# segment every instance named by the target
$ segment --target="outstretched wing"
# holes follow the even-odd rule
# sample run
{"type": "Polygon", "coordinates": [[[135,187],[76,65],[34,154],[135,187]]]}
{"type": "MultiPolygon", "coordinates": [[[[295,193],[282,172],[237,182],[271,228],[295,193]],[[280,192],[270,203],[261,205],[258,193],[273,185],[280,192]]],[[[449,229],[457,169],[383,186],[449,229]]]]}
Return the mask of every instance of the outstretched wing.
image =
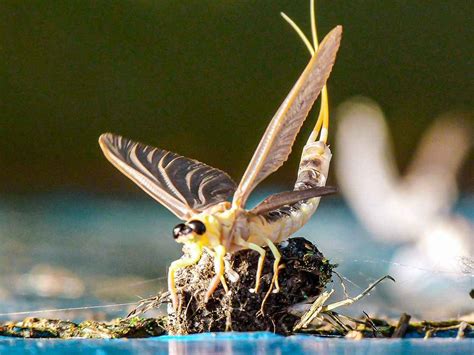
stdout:
{"type": "Polygon", "coordinates": [[[236,188],[235,182],[224,172],[192,159],[187,158],[165,150],[148,146],[111,133],[107,133],[100,136],[99,143],[107,159],[116,167],[152,197],[170,210],[180,218],[184,220],[188,219],[194,214],[231,197],[236,188]]]}
{"type": "Polygon", "coordinates": [[[327,80],[332,69],[339,46],[343,27],[337,25],[324,39],[302,74],[276,113],[266,130],[238,187],[233,200],[234,206],[244,207],[247,199],[253,189],[264,179],[279,168],[287,159],[291,151],[292,146],[299,131],[313,104],[327,80]]]}
{"type": "Polygon", "coordinates": [[[320,186],[303,190],[296,190],[283,192],[272,195],[267,198],[260,203],[249,212],[258,215],[274,210],[286,205],[291,205],[301,201],[336,193],[337,189],[334,187],[320,186]]]}

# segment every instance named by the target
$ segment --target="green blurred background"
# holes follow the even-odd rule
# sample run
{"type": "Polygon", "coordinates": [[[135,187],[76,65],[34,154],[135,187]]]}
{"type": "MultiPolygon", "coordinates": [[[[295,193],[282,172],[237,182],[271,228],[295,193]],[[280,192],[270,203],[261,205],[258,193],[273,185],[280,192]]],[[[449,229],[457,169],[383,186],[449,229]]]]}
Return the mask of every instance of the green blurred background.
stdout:
{"type": "MultiPolygon", "coordinates": [[[[143,194],[103,158],[96,141],[101,132],[110,131],[204,161],[227,171],[238,181],[268,122],[306,64],[309,55],[300,40],[278,14],[283,10],[309,33],[309,1],[280,0],[254,1],[237,0],[163,1],[140,0],[134,1],[18,1],[1,0],[0,6],[0,191],[21,193],[66,190],[137,194],[143,194]]],[[[343,42],[329,86],[331,107],[354,95],[366,95],[380,103],[388,118],[401,168],[408,162],[420,136],[437,115],[452,109],[472,111],[474,90],[473,69],[474,40],[472,30],[473,1],[321,1],[317,3],[320,36],[339,23],[344,26],[343,42]]],[[[290,183],[294,178],[302,145],[312,126],[307,123],[290,162],[266,183],[290,183]]],[[[473,190],[474,173],[472,163],[465,164],[460,179],[463,190],[473,190]]]]}

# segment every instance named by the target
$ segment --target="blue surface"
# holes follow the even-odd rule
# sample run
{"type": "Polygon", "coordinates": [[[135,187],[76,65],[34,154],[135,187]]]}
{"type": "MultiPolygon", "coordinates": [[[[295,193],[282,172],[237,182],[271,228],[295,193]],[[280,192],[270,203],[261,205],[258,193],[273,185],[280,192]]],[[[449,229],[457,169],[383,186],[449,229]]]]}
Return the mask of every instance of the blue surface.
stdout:
{"type": "MultiPolygon", "coordinates": [[[[100,200],[84,197],[59,197],[55,199],[0,201],[0,269],[10,272],[13,280],[0,279],[0,312],[12,312],[95,305],[100,304],[94,291],[108,286],[102,285],[104,274],[111,277],[137,275],[153,280],[163,272],[172,260],[181,254],[169,234],[177,220],[152,201],[130,201],[100,200]],[[58,299],[41,297],[30,294],[15,293],[15,277],[22,277],[33,265],[43,263],[64,267],[75,272],[89,288],[80,299],[58,299]],[[95,283],[90,281],[100,274],[95,283]]],[[[83,353],[92,354],[127,353],[249,354],[256,353],[283,354],[333,353],[354,354],[474,354],[474,340],[437,339],[371,340],[354,341],[306,336],[281,337],[270,333],[197,334],[184,337],[162,337],[145,339],[93,340],[21,339],[0,337],[0,354],[46,353],[51,354],[66,354],[83,353]]],[[[370,238],[343,203],[327,200],[321,207],[317,216],[298,235],[313,236],[318,245],[332,261],[340,264],[337,270],[350,279],[349,291],[354,294],[369,283],[387,272],[394,247],[380,244],[370,238]]],[[[374,314],[393,312],[393,317],[399,317],[400,310],[413,314],[409,304],[396,304],[390,297],[393,287],[404,287],[406,281],[402,279],[395,284],[389,283],[382,285],[369,297],[345,309],[344,313],[360,315],[361,309],[374,314]]],[[[425,302],[452,300],[454,291],[459,291],[464,298],[455,304],[461,314],[462,309],[472,309],[472,301],[467,294],[472,287],[472,275],[466,274],[443,282],[446,291],[440,296],[414,290],[425,302]]],[[[106,319],[126,314],[128,309],[119,307],[89,310],[64,314],[56,312],[50,314],[29,312],[25,315],[2,315],[1,320],[17,319],[32,316],[79,320],[91,318],[93,312],[101,312],[106,319]]],[[[113,290],[114,298],[103,300],[105,304],[136,301],[136,295],[149,296],[146,292],[139,293],[133,281],[119,283],[113,290]],[[117,291],[125,293],[124,298],[115,298],[117,291]]],[[[474,199],[470,197],[461,200],[456,211],[474,221],[474,199]]],[[[426,273],[430,280],[441,278],[442,273],[426,273]]],[[[157,284],[150,283],[151,292],[156,293],[157,284]]]]}
{"type": "Polygon", "coordinates": [[[193,354],[297,354],[321,353],[342,354],[453,354],[469,354],[474,352],[474,339],[457,340],[453,339],[432,339],[427,341],[420,339],[413,339],[393,340],[387,339],[355,341],[351,340],[327,338],[320,338],[302,335],[287,337],[280,336],[270,333],[259,332],[255,333],[213,333],[178,337],[166,336],[146,339],[88,340],[28,339],[0,338],[0,353],[17,354],[28,352],[38,354],[65,354],[84,353],[91,354],[132,353],[146,354],[150,353],[193,354]]]}

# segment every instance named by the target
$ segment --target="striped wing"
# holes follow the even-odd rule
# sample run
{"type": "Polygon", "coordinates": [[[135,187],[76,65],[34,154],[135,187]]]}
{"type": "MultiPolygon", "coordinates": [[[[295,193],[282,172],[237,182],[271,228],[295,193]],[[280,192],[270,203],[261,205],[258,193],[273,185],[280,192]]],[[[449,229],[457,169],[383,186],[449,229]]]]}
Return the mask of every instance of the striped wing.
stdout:
{"type": "Polygon", "coordinates": [[[194,214],[231,197],[235,190],[236,184],[226,173],[195,160],[187,158],[168,151],[148,146],[110,133],[100,135],[99,143],[105,155],[110,162],[152,197],[170,210],[180,218],[184,220],[188,219],[194,214]]]}
{"type": "Polygon", "coordinates": [[[332,69],[339,46],[343,27],[339,26],[331,31],[322,42],[319,48],[290,92],[276,113],[266,130],[238,187],[233,200],[234,206],[244,207],[247,199],[253,189],[264,179],[279,168],[287,159],[291,151],[292,146],[300,129],[312,106],[326,82],[332,69]]]}

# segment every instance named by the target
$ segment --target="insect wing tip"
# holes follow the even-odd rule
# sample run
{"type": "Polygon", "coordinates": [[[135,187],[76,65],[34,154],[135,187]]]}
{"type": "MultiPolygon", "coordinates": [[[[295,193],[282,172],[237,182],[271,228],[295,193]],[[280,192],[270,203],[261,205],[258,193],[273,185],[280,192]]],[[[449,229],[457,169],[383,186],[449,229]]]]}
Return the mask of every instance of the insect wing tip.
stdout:
{"type": "Polygon", "coordinates": [[[111,137],[112,137],[112,133],[107,132],[100,135],[98,141],[101,146],[105,144],[109,141],[110,141],[111,137]]]}

